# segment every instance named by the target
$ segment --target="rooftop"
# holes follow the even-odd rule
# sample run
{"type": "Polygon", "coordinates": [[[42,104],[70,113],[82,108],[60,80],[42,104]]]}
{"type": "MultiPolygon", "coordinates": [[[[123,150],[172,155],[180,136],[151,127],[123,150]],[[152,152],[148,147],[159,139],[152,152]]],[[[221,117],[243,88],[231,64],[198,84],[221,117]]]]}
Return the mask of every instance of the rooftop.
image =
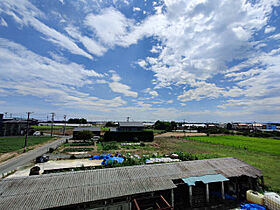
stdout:
{"type": "Polygon", "coordinates": [[[144,124],[141,122],[119,122],[119,127],[144,127],[144,124]]]}
{"type": "Polygon", "coordinates": [[[83,171],[54,174],[50,174],[39,176],[33,176],[22,178],[6,179],[0,182],[0,206],[4,209],[42,209],[94,201],[129,195],[156,191],[175,188],[172,180],[195,176],[201,176],[209,174],[221,174],[227,178],[245,175],[251,177],[257,177],[262,176],[261,171],[250,165],[236,158],[220,158],[218,159],[210,159],[160,164],[134,166],[114,168],[83,171]]]}
{"type": "Polygon", "coordinates": [[[73,131],[81,131],[88,130],[93,132],[97,131],[101,131],[102,130],[98,127],[76,127],[78,128],[74,128],[73,131]]]}

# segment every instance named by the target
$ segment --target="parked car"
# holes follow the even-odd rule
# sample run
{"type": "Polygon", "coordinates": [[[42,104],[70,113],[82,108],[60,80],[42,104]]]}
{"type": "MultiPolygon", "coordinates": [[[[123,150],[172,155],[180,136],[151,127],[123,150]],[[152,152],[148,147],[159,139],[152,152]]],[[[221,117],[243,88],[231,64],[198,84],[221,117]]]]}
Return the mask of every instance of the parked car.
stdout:
{"type": "Polygon", "coordinates": [[[33,134],[33,136],[40,136],[41,134],[41,132],[39,131],[35,131],[33,134]]]}

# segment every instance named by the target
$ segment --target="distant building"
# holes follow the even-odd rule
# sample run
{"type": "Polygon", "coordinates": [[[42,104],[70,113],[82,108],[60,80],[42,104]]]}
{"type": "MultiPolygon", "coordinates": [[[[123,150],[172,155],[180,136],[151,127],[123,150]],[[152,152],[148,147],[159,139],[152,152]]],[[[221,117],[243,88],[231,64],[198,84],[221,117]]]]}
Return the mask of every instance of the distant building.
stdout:
{"type": "MultiPolygon", "coordinates": [[[[26,134],[27,126],[27,120],[14,120],[16,119],[12,120],[3,121],[2,130],[3,136],[19,136],[24,135],[26,134]]],[[[29,120],[29,126],[30,126],[29,134],[31,134],[35,131],[31,128],[32,125],[38,125],[38,121],[34,119],[30,119],[32,120],[29,120]]]]}
{"type": "Polygon", "coordinates": [[[141,122],[119,122],[118,126],[117,131],[143,131],[144,129],[144,124],[141,122]]]}
{"type": "Polygon", "coordinates": [[[250,165],[236,158],[220,158],[216,159],[210,159],[160,164],[132,166],[61,173],[33,176],[21,178],[15,178],[5,179],[0,182],[0,204],[2,209],[82,209],[103,210],[107,209],[114,210],[133,210],[156,209],[162,210],[181,209],[215,209],[232,209],[227,206],[223,206],[234,202],[231,200],[244,200],[247,189],[258,190],[260,185],[259,178],[262,180],[262,175],[261,171],[250,165]]]}
{"type": "Polygon", "coordinates": [[[183,126],[181,127],[192,128],[199,128],[199,127],[203,128],[207,127],[207,125],[203,123],[186,123],[181,125],[183,126]]]}
{"type": "Polygon", "coordinates": [[[74,128],[73,131],[73,139],[77,139],[77,136],[80,131],[86,131],[84,130],[90,131],[92,132],[94,136],[100,136],[101,132],[101,129],[97,127],[76,127],[78,128],[74,128]]]}
{"type": "MultiPolygon", "coordinates": [[[[89,123],[85,124],[81,124],[69,123],[64,124],[66,123],[60,123],[62,122],[58,123],[54,122],[53,125],[54,126],[63,126],[78,127],[89,127],[93,125],[89,123]]],[[[50,126],[53,124],[50,122],[43,122],[39,123],[39,126],[50,126]]]]}
{"type": "Polygon", "coordinates": [[[250,125],[245,123],[233,123],[232,125],[232,129],[239,130],[246,130],[250,129],[250,125]]]}

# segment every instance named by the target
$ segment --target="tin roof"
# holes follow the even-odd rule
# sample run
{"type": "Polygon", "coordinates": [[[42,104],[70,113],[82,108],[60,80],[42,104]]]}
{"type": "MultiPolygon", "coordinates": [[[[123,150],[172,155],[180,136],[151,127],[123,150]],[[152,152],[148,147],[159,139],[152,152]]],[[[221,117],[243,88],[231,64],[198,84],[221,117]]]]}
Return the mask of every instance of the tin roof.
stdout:
{"type": "Polygon", "coordinates": [[[193,176],[201,176],[209,174],[221,174],[226,177],[236,177],[244,175],[251,177],[255,177],[262,176],[261,172],[254,167],[236,158],[221,158],[217,159],[210,159],[160,164],[123,167],[63,173],[42,175],[43,176],[32,176],[23,178],[5,179],[0,182],[0,206],[4,209],[39,209],[50,208],[100,200],[129,195],[175,188],[176,187],[171,180],[180,179],[193,176]]]}
{"type": "Polygon", "coordinates": [[[144,124],[141,122],[119,122],[119,127],[144,127],[144,124]]]}
{"type": "Polygon", "coordinates": [[[97,131],[101,131],[102,130],[98,127],[76,127],[78,128],[74,128],[73,131],[81,131],[88,130],[93,132],[97,131]]]}
{"type": "Polygon", "coordinates": [[[195,182],[200,181],[201,181],[205,184],[216,182],[230,181],[228,180],[230,179],[228,179],[222,175],[220,174],[210,174],[212,175],[197,176],[185,178],[182,178],[183,181],[189,186],[195,186],[195,182]]]}

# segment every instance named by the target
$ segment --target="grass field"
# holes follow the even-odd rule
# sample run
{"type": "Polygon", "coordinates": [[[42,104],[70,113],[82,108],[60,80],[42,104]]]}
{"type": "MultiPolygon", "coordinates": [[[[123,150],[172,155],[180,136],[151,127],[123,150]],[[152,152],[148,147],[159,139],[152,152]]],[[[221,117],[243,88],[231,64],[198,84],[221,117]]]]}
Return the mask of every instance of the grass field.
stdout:
{"type": "Polygon", "coordinates": [[[278,140],[267,138],[248,137],[244,136],[204,136],[200,137],[186,137],[186,139],[196,140],[197,141],[210,143],[223,145],[230,146],[242,149],[251,151],[260,152],[276,155],[280,155],[280,140],[278,140]]]}
{"type": "MultiPolygon", "coordinates": [[[[25,137],[24,136],[20,136],[18,137],[0,137],[0,154],[3,153],[18,151],[24,147],[24,141],[25,137]]],[[[53,138],[51,137],[38,137],[30,136],[28,137],[27,146],[31,146],[43,143],[48,141],[53,138]]]]}
{"type": "MultiPolygon", "coordinates": [[[[51,128],[51,126],[32,126],[34,129],[39,131],[50,130],[51,128]]],[[[63,129],[65,127],[63,126],[53,126],[54,131],[55,130],[59,129],[63,129]]],[[[66,126],[66,129],[71,129],[74,127],[70,126],[66,126]]]]}

